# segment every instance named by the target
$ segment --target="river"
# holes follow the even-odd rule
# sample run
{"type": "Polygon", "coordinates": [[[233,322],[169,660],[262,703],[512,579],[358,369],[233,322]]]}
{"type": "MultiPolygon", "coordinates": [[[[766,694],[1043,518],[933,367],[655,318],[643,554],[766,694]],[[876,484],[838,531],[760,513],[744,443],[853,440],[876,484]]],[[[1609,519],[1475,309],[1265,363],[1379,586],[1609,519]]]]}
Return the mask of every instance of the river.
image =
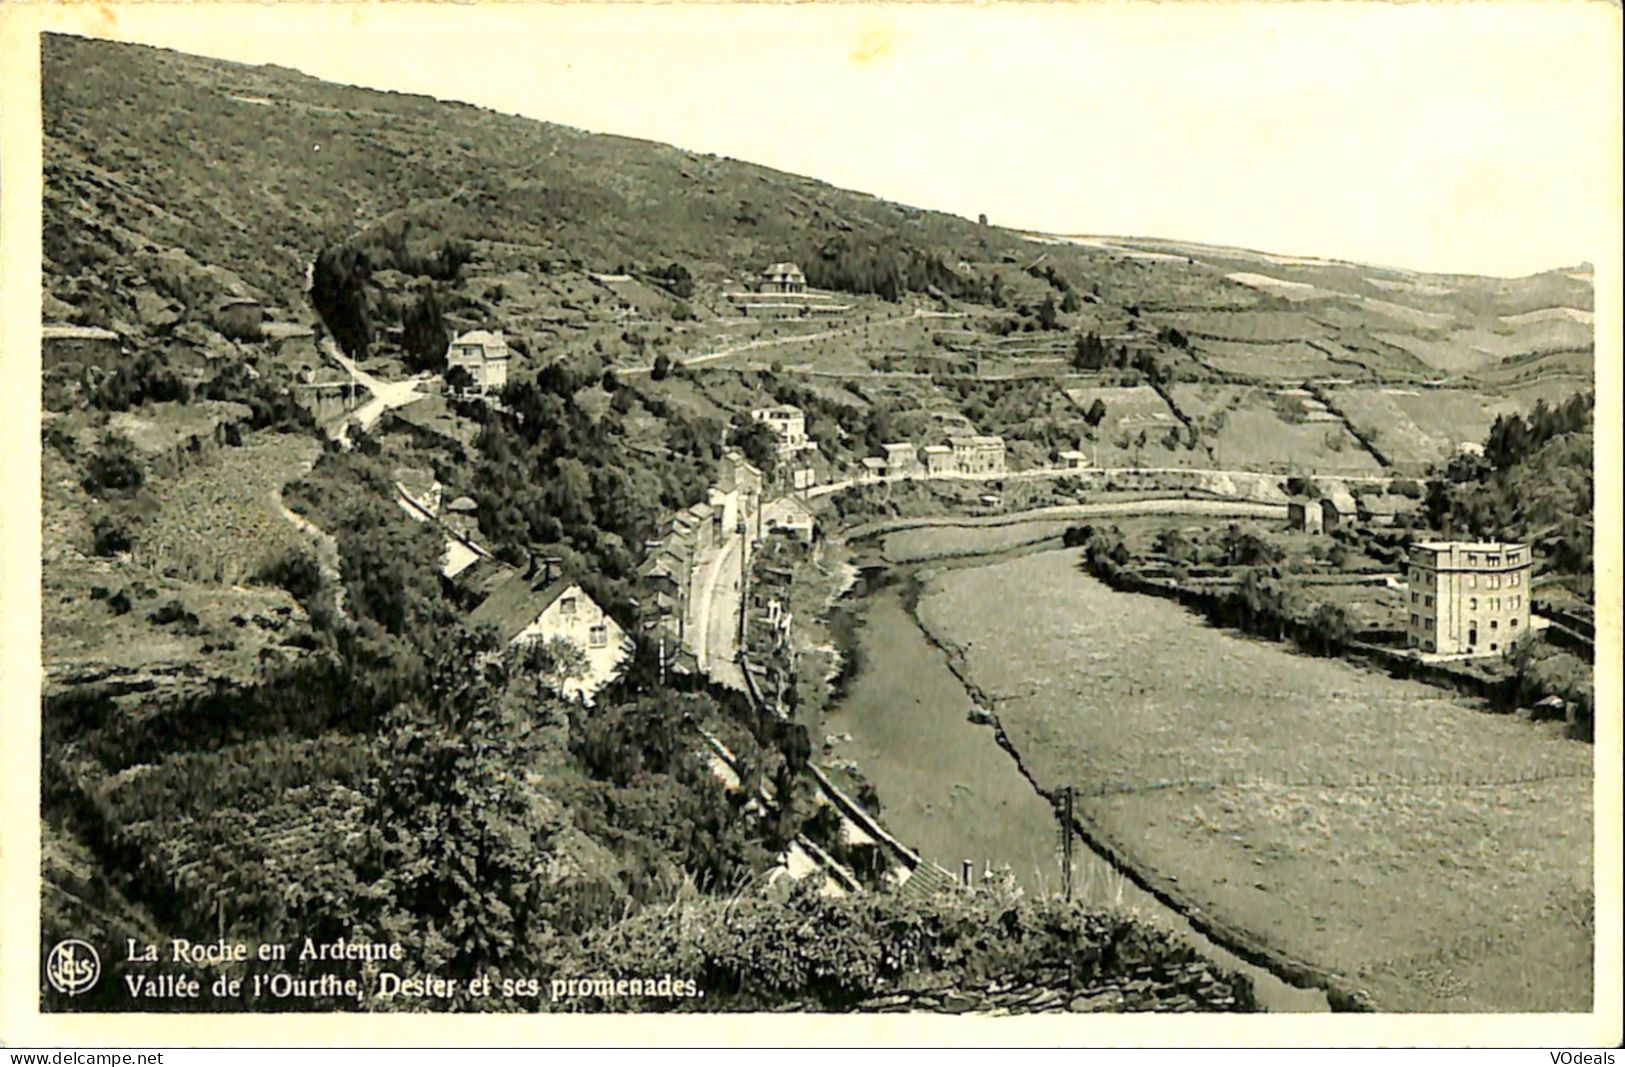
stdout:
{"type": "MultiPolygon", "coordinates": [[[[955,874],[968,859],[978,875],[986,868],[1007,868],[1027,893],[1059,893],[1062,888],[1059,826],[1048,801],[1038,794],[988,726],[971,721],[972,700],[940,649],[927,638],[911,610],[912,599],[934,568],[983,565],[1039,546],[1026,546],[976,560],[901,566],[870,565],[837,609],[836,631],[846,631],[852,665],[842,694],[825,715],[825,733],[851,737],[835,744],[830,755],[854,760],[880,796],[882,820],[891,832],[955,874]]],[[[1329,1011],[1323,991],[1296,989],[1267,971],[1243,961],[1197,932],[1183,917],[1132,883],[1080,841],[1074,840],[1074,894],[1091,904],[1126,908],[1185,939],[1219,965],[1249,975],[1261,1006],[1271,1011],[1329,1011]]]]}

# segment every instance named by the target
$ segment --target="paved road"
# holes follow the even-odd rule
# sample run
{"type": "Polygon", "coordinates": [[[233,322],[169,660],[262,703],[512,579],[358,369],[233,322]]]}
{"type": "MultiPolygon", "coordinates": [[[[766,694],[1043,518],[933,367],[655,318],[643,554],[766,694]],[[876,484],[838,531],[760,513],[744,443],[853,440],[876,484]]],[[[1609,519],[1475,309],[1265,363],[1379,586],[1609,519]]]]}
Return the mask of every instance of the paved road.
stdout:
{"type": "MultiPolygon", "coordinates": [[[[890,326],[925,318],[940,317],[940,314],[918,309],[911,314],[867,323],[854,323],[811,333],[775,338],[760,338],[725,347],[711,352],[678,360],[686,370],[703,366],[741,353],[838,337],[870,327],[890,326]]],[[[652,365],[628,368],[616,368],[617,375],[624,377],[651,373],[652,365]]]]}
{"type": "Polygon", "coordinates": [[[842,531],[841,536],[850,539],[926,526],[1001,526],[1036,520],[1133,516],[1138,515],[1182,515],[1221,518],[1286,518],[1286,505],[1234,500],[1193,499],[1182,497],[1159,498],[1069,505],[1056,505],[999,515],[981,516],[942,515],[878,520],[842,531]]]}
{"type": "Polygon", "coordinates": [[[743,543],[742,535],[730,534],[718,551],[702,564],[694,585],[698,590],[691,633],[697,636],[695,651],[699,668],[715,681],[743,691],[746,686],[737,661],[738,613],[741,593],[739,556],[743,543]]]}
{"type": "MultiPolygon", "coordinates": [[[[1013,470],[1000,474],[935,474],[885,475],[873,478],[857,479],[850,478],[813,487],[804,493],[809,498],[822,497],[863,485],[895,484],[907,481],[951,481],[984,482],[1039,480],[1088,475],[1180,474],[1279,480],[1287,477],[1269,472],[1210,468],[1162,467],[1072,468],[1046,467],[1013,470]]],[[[1309,474],[1303,476],[1307,481],[1316,482],[1385,485],[1396,479],[1390,475],[1363,475],[1309,474]]]]}
{"type": "Polygon", "coordinates": [[[354,380],[371,394],[370,399],[354,411],[346,414],[339,425],[339,438],[348,440],[348,427],[353,422],[359,422],[363,429],[370,429],[386,411],[413,403],[428,396],[419,389],[434,376],[423,374],[396,382],[387,382],[367,372],[342,352],[331,338],[324,338],[321,343],[322,350],[352,376],[354,380]]]}

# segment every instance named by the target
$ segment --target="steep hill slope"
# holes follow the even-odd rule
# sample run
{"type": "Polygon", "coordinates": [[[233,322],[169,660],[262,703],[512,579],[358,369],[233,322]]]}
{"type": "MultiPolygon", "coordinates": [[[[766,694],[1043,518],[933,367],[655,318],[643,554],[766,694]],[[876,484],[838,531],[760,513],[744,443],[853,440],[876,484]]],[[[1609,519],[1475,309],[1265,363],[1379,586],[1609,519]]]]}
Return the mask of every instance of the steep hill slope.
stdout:
{"type": "Polygon", "coordinates": [[[642,141],[594,134],[454,103],[330,84],[278,67],[250,67],[144,47],[49,35],[44,44],[47,317],[165,336],[190,320],[208,326],[205,308],[223,295],[252,295],[281,315],[302,316],[307,266],[321,249],[367,231],[395,230],[404,243],[471,242],[470,275],[502,279],[507,308],[529,313],[533,339],[549,347],[580,318],[582,304],[607,301],[632,312],[660,311],[660,295],[606,292],[602,276],[682,264],[698,284],[693,311],[729,313],[717,296],[776,260],[800,261],[814,284],[895,298],[906,292],[962,298],[961,309],[1035,308],[1073,288],[1088,295],[1062,312],[1052,326],[1118,335],[1178,328],[1206,373],[1291,379],[1329,375],[1408,380],[1496,370],[1502,360],[1574,352],[1589,367],[1591,284],[1583,269],[1512,280],[1439,276],[1164,241],[1028,236],[896,204],[749,164],[642,141]]]}

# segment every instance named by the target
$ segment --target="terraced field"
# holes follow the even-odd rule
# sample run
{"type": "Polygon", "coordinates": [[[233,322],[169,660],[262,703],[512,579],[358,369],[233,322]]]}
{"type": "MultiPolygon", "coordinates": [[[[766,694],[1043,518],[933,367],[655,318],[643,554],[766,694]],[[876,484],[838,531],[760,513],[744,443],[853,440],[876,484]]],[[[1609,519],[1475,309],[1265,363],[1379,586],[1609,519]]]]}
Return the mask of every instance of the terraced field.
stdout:
{"type": "Polygon", "coordinates": [[[1352,474],[1380,473],[1381,465],[1348,431],[1344,423],[1304,390],[1275,390],[1259,387],[1179,383],[1168,387],[1177,407],[1196,424],[1218,467],[1225,469],[1284,470],[1296,466],[1321,473],[1352,474]]]}
{"type": "Polygon", "coordinates": [[[288,547],[303,544],[303,537],[278,509],[280,489],[306,470],[321,448],[315,439],[296,435],[265,434],[246,441],[241,447],[223,448],[211,458],[152,488],[160,501],[160,512],[142,530],[135,549],[136,561],[159,571],[201,581],[242,582],[288,547]]]}
{"type": "Polygon", "coordinates": [[[1347,978],[1389,1010],[1589,1011],[1592,939],[1592,748],[1520,720],[1490,715],[1450,693],[1219,631],[1168,601],[1115,592],[1078,571],[1076,551],[1055,551],[938,575],[919,604],[922,623],[957,656],[995,711],[1031,774],[1046,788],[1077,785],[1086,815],[1140,866],[1177,879],[1180,891],[1209,914],[1347,978]]]}

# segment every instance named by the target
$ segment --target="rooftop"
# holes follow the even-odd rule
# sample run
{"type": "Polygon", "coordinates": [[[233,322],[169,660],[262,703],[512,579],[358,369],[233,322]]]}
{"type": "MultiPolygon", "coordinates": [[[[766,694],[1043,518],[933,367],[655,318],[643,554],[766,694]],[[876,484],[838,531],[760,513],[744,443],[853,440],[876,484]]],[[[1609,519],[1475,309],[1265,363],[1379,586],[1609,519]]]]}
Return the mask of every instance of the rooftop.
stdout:
{"type": "Polygon", "coordinates": [[[536,578],[527,578],[517,572],[499,583],[487,598],[470,613],[467,620],[471,625],[494,625],[503,643],[511,642],[574,584],[567,579],[556,579],[536,585],[536,578]]]}
{"type": "Polygon", "coordinates": [[[1455,541],[1421,541],[1413,543],[1413,548],[1429,551],[1442,552],[1450,551],[1485,552],[1490,553],[1526,549],[1528,544],[1521,542],[1455,541]]]}
{"type": "Polygon", "coordinates": [[[45,324],[42,329],[42,339],[66,339],[119,340],[119,335],[113,331],[97,327],[72,324],[45,324]]]}
{"type": "Polygon", "coordinates": [[[472,330],[455,337],[451,344],[462,345],[480,345],[486,347],[506,348],[507,344],[502,331],[472,330]]]}

